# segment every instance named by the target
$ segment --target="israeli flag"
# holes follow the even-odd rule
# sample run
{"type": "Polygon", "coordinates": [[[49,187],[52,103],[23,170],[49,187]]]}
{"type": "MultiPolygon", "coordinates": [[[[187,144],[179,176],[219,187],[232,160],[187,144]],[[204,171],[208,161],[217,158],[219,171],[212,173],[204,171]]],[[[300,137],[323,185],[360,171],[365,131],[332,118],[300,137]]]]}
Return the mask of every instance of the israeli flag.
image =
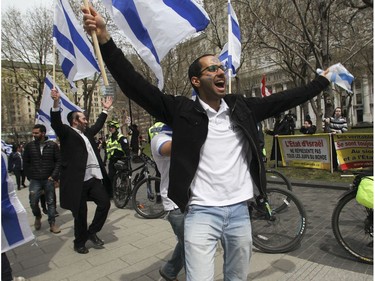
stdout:
{"type": "Polygon", "coordinates": [[[59,58],[62,70],[71,85],[72,89],[75,89],[74,81],[80,80],[84,78],[90,77],[100,70],[95,57],[92,45],[88,39],[84,31],[81,23],[76,18],[67,0],[56,0],[55,13],[53,32],[54,43],[59,52],[59,58]]]}
{"type": "MultiPolygon", "coordinates": [[[[53,80],[51,76],[47,74],[45,80],[43,94],[40,106],[36,116],[36,124],[43,124],[46,128],[46,134],[49,139],[56,139],[56,135],[54,131],[51,126],[51,122],[50,111],[53,106],[53,101],[51,97],[51,91],[54,87],[53,80]]],[[[61,90],[56,84],[55,87],[60,93],[60,103],[61,101],[60,108],[61,112],[62,122],[69,125],[67,118],[68,113],[72,111],[79,111],[84,112],[81,108],[70,101],[69,99],[61,90]]]]}
{"type": "Polygon", "coordinates": [[[29,224],[27,214],[25,209],[19,200],[16,193],[14,184],[12,179],[9,177],[7,163],[8,163],[6,154],[2,151],[1,166],[1,225],[2,223],[1,232],[1,253],[6,252],[30,241],[35,238],[29,224]]]}
{"type": "Polygon", "coordinates": [[[14,145],[8,144],[3,140],[1,140],[1,151],[5,153],[8,157],[11,154],[13,149],[12,150],[13,146],[14,145]]]}
{"type": "MultiPolygon", "coordinates": [[[[350,93],[352,93],[352,85],[354,78],[354,76],[340,63],[338,63],[333,65],[328,69],[329,71],[326,77],[332,83],[333,83],[338,86],[350,93]]],[[[324,70],[318,69],[317,70],[317,74],[322,74],[324,70]]]]}
{"type": "Polygon", "coordinates": [[[241,37],[239,25],[237,17],[230,2],[228,2],[228,42],[224,46],[219,56],[219,60],[229,69],[230,67],[232,76],[236,76],[236,71],[240,65],[241,51],[241,37]]]}
{"type": "Polygon", "coordinates": [[[170,50],[172,48],[188,36],[205,29],[209,22],[209,16],[199,4],[192,0],[126,0],[103,0],[103,3],[109,12],[116,24],[130,42],[141,57],[156,75],[159,89],[163,89],[164,81],[163,74],[160,62],[170,50]]]}

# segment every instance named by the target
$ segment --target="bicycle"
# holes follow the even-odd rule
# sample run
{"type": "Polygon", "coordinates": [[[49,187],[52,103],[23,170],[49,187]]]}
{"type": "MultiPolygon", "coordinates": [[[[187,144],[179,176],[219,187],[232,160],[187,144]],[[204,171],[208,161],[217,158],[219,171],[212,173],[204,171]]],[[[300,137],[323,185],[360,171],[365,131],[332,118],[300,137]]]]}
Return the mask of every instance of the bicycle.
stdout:
{"type": "Polygon", "coordinates": [[[355,177],[351,186],[351,188],[342,195],[334,209],[331,220],[332,229],[335,237],[339,244],[350,254],[361,261],[372,264],[373,262],[373,209],[368,208],[360,204],[356,201],[356,197],[359,184],[363,177],[374,174],[371,170],[365,172],[354,172],[353,175],[347,175],[355,177]]]}
{"type": "Polygon", "coordinates": [[[115,206],[123,209],[132,198],[132,205],[136,212],[144,218],[159,218],[165,214],[160,193],[160,178],[158,177],[152,176],[149,170],[149,165],[156,170],[156,164],[152,159],[142,152],[139,157],[142,161],[141,165],[132,170],[130,158],[118,160],[115,164],[116,173],[113,179],[113,198],[115,206]],[[132,180],[132,174],[137,171],[139,171],[134,177],[132,180]]]}
{"type": "Polygon", "coordinates": [[[252,226],[252,231],[253,245],[260,250],[267,253],[282,253],[291,251],[299,247],[305,233],[307,222],[305,209],[299,199],[289,190],[275,187],[268,187],[266,199],[260,196],[256,196],[249,201],[249,210],[252,226]]]}
{"type": "Polygon", "coordinates": [[[267,185],[271,185],[274,184],[278,187],[282,188],[286,188],[287,190],[292,191],[292,187],[291,183],[287,177],[280,172],[276,170],[272,169],[266,169],[267,181],[267,185]]]}

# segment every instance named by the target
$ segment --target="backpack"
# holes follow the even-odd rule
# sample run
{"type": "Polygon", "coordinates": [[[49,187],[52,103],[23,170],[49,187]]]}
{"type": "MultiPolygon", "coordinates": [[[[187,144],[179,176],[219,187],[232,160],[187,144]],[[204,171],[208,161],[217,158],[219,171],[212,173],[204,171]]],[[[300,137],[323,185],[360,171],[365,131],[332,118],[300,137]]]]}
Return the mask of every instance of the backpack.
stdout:
{"type": "Polygon", "coordinates": [[[360,183],[359,184],[356,196],[356,199],[358,203],[368,208],[373,208],[374,202],[373,203],[374,197],[374,189],[373,176],[366,176],[362,178],[360,183]]]}

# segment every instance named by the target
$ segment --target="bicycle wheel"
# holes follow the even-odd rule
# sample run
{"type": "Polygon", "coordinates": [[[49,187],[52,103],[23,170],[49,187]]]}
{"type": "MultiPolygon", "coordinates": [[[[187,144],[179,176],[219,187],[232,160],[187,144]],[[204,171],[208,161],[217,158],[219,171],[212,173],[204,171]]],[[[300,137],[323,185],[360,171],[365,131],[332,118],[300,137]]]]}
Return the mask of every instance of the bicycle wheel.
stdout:
{"type": "Polygon", "coordinates": [[[128,202],[130,198],[131,195],[130,180],[127,174],[128,173],[118,173],[114,176],[112,185],[113,191],[113,200],[116,207],[120,208],[124,208],[128,202]]]}
{"type": "Polygon", "coordinates": [[[339,200],[333,212],[331,221],[334,235],[341,246],[352,255],[362,261],[369,263],[373,263],[373,209],[369,209],[359,204],[356,200],[356,190],[354,190],[347,194],[339,200]]]}
{"type": "Polygon", "coordinates": [[[284,188],[288,190],[292,191],[292,186],[288,178],[280,172],[279,172],[275,170],[269,169],[270,170],[266,170],[267,182],[267,186],[275,187],[284,188]]]}
{"type": "Polygon", "coordinates": [[[307,221],[304,207],[297,197],[291,192],[285,189],[275,188],[267,188],[267,195],[268,201],[271,211],[271,217],[263,204],[262,208],[255,200],[251,200],[250,203],[249,209],[252,225],[252,231],[253,245],[260,250],[267,253],[281,253],[291,251],[298,247],[305,233],[307,221]]]}
{"type": "Polygon", "coordinates": [[[161,193],[156,190],[160,188],[160,178],[154,177],[149,177],[142,180],[134,187],[132,197],[132,201],[133,207],[139,215],[145,218],[152,219],[161,217],[165,213],[160,194],[161,193]]]}

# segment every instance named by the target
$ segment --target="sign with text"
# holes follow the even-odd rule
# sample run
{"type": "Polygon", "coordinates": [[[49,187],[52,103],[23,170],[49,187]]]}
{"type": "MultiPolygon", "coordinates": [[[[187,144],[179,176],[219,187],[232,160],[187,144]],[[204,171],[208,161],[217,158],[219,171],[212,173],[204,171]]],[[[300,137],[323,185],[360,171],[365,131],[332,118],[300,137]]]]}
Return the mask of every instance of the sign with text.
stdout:
{"type": "Polygon", "coordinates": [[[337,155],[338,162],[340,166],[341,170],[354,169],[364,168],[373,166],[373,134],[359,134],[351,134],[337,134],[333,135],[333,138],[337,155]]]}
{"type": "Polygon", "coordinates": [[[283,135],[278,136],[278,139],[281,151],[282,159],[282,165],[287,166],[302,167],[318,169],[331,170],[331,145],[330,138],[329,134],[316,134],[312,135],[283,135]]]}

